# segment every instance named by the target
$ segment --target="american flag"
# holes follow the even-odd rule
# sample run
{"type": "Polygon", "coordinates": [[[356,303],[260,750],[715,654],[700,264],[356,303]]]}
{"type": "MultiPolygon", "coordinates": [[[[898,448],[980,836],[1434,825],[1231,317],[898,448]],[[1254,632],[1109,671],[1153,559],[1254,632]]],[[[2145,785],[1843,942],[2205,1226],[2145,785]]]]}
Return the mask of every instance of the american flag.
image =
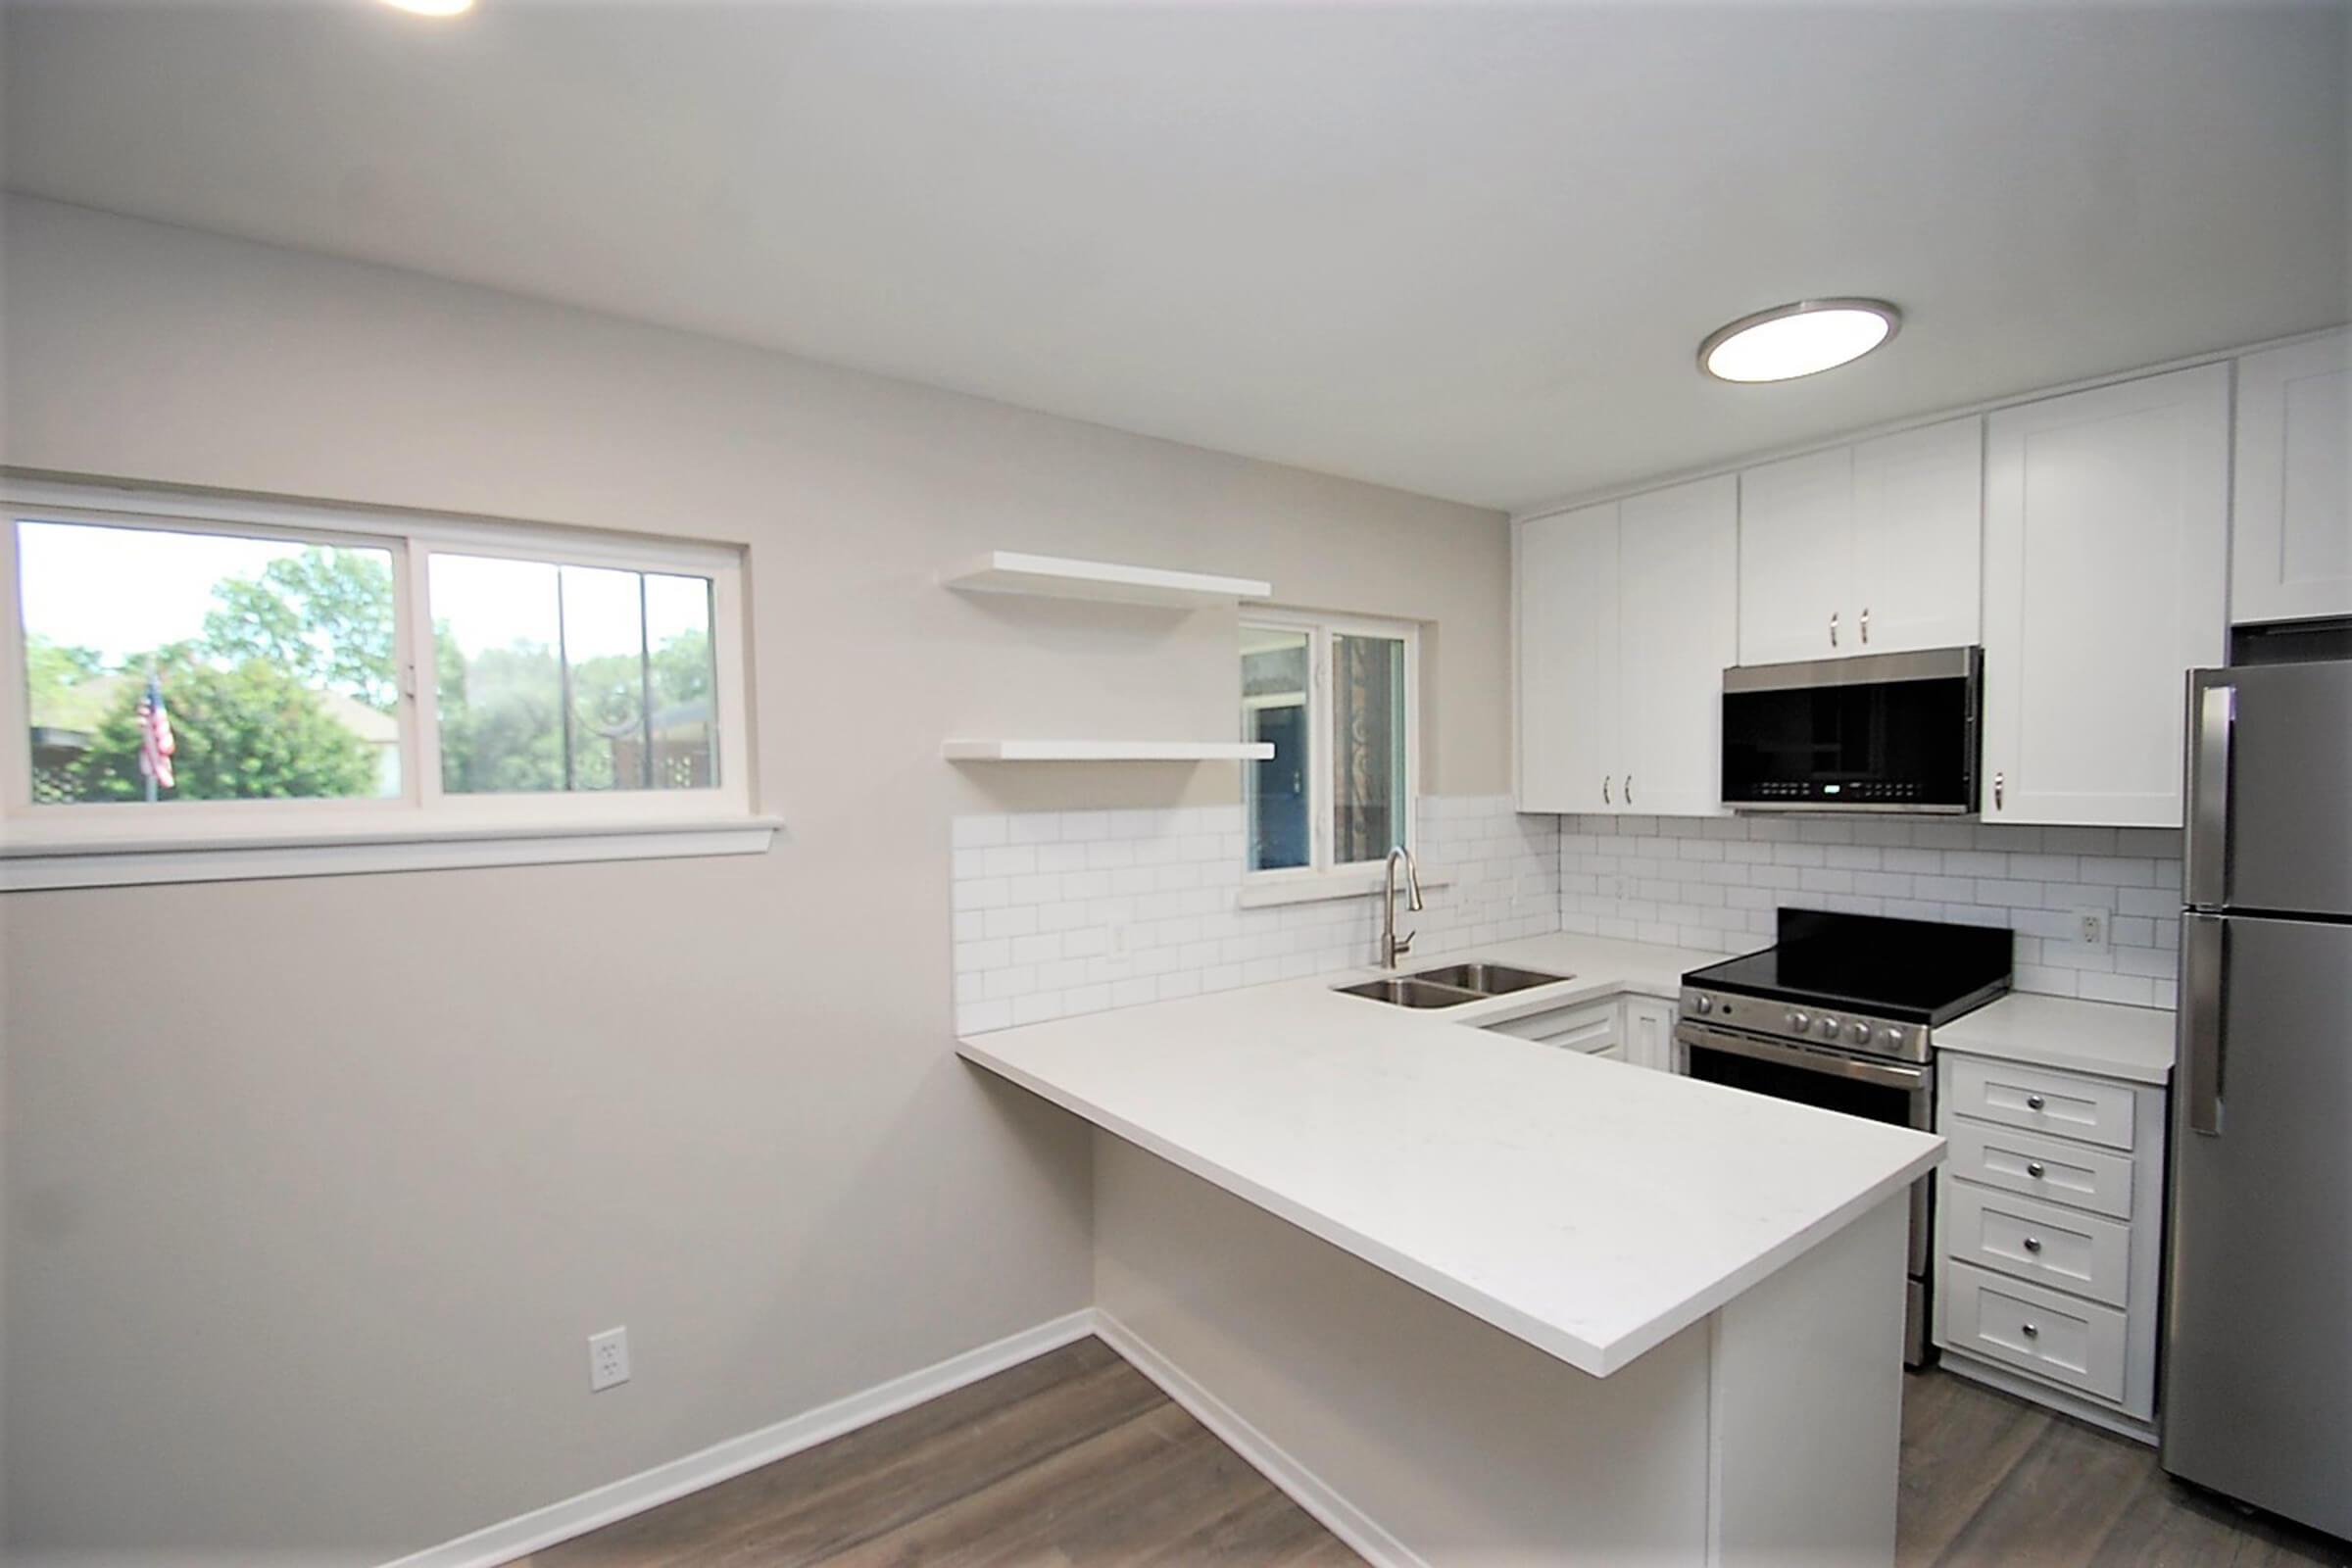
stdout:
{"type": "Polygon", "coordinates": [[[175,751],[175,742],[165,707],[159,681],[151,675],[137,710],[141,733],[140,766],[142,774],[161,788],[171,789],[174,783],[172,759],[175,751]]]}

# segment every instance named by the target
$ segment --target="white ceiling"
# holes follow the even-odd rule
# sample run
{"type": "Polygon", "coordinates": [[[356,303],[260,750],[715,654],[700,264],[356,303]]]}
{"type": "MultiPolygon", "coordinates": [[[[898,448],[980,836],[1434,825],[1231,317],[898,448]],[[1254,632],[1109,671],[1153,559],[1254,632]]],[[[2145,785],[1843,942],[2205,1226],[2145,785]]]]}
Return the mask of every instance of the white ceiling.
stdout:
{"type": "Polygon", "coordinates": [[[241,4],[19,0],[5,7],[5,182],[14,189],[507,287],[1150,433],[1484,504],[1520,506],[1892,418],[2347,318],[2347,8],[2145,5],[1299,5],[837,7],[487,1],[459,23],[422,22],[364,0],[241,4]],[[1793,297],[1846,292],[1890,297],[1909,317],[1889,350],[1808,383],[1732,388],[1695,373],[1697,340],[1725,319],[1793,297]]]}

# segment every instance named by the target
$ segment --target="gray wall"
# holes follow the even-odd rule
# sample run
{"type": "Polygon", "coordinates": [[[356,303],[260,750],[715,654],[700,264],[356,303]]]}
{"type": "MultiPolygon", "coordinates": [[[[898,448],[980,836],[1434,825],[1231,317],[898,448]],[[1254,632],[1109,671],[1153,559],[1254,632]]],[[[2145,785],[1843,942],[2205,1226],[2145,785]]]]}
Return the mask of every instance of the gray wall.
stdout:
{"type": "Polygon", "coordinates": [[[1091,1297],[1087,1141],[1080,1130],[967,1072],[950,1053],[949,818],[956,812],[1232,801],[1231,768],[960,770],[937,760],[946,734],[1235,734],[1233,617],[957,597],[933,574],[985,547],[1026,548],[1267,576],[1285,602],[1428,619],[1426,790],[1469,795],[1506,788],[1507,543],[1500,515],[1204,452],[460,285],[31,201],[10,200],[0,240],[6,462],[32,467],[748,541],[761,793],[790,826],[766,857],[22,895],[0,901],[5,991],[6,1404],[9,1526],[21,1545],[386,1555],[456,1535],[771,1422],[1084,1304],[1091,1297]],[[636,1379],[593,1400],[585,1390],[585,1334],[626,1322],[636,1379]]]}

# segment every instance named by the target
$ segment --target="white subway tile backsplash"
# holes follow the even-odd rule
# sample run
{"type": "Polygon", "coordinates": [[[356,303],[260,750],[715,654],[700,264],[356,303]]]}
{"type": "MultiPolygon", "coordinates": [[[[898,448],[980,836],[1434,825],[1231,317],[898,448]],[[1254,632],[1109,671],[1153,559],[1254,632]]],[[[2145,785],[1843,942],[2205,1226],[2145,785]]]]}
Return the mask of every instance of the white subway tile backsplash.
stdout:
{"type": "MultiPolygon", "coordinates": [[[[1242,808],[1233,807],[1001,814],[956,818],[952,836],[958,1032],[970,1033],[1369,964],[1377,959],[1377,901],[1369,896],[1247,909],[1239,906],[1245,844],[1242,808]]],[[[1412,917],[1416,958],[1559,930],[1564,849],[1557,817],[1518,815],[1505,797],[1430,797],[1421,801],[1418,828],[1428,908],[1412,917]]],[[[1691,823],[1664,833],[1653,819],[1648,821],[1643,862],[1649,880],[1673,887],[1679,916],[1704,923],[1720,913],[1727,889],[1713,883],[1686,888],[1680,879],[1722,869],[1722,849],[1691,823]]],[[[1642,875],[1618,864],[1619,822],[1579,835],[1575,857],[1596,866],[1575,874],[1594,887],[1642,875]]],[[[1656,927],[1673,919],[1650,905],[1642,917],[1656,927]]]]}
{"type": "MultiPolygon", "coordinates": [[[[1417,927],[1416,958],[1560,930],[1727,952],[1745,952],[1770,941],[1782,905],[2016,929],[2019,990],[2170,1007],[2178,954],[2180,834],[2170,831],[2026,827],[1931,820],[1518,815],[1506,797],[1431,797],[1420,802],[1420,859],[1433,880],[1417,927]],[[2109,948],[2093,952],[2074,941],[2077,909],[2109,911],[2109,948]]],[[[967,1033],[1316,974],[1375,961],[1378,919],[1371,896],[1246,909],[1239,905],[1245,838],[1242,808],[1230,807],[974,815],[956,819],[951,836],[957,1030],[967,1033]]]]}
{"type": "Polygon", "coordinates": [[[2014,982],[2020,990],[2171,1006],[2179,940],[2180,832],[2136,829],[2028,827],[1946,821],[1831,820],[1767,817],[1696,820],[1701,839],[1729,839],[1723,860],[1690,860],[1690,823],[1571,815],[1561,819],[1561,929],[1734,952],[1752,950],[1771,938],[1781,905],[1965,924],[2011,926],[2019,935],[2014,982]],[[2073,910],[2113,910],[2107,950],[2090,952],[2075,943],[2073,910]]]}

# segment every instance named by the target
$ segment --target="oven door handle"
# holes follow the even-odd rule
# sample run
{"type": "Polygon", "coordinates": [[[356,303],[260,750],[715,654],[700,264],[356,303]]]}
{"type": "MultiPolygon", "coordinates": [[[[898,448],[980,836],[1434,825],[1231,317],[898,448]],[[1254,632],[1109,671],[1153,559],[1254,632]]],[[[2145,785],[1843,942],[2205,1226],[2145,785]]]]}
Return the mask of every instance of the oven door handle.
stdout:
{"type": "Polygon", "coordinates": [[[1687,1020],[1677,1027],[1678,1042],[1685,1047],[1711,1050],[1915,1094],[1925,1092],[1930,1084],[1925,1068],[1866,1060],[1841,1054],[1784,1045],[1732,1033],[1687,1020]]]}

